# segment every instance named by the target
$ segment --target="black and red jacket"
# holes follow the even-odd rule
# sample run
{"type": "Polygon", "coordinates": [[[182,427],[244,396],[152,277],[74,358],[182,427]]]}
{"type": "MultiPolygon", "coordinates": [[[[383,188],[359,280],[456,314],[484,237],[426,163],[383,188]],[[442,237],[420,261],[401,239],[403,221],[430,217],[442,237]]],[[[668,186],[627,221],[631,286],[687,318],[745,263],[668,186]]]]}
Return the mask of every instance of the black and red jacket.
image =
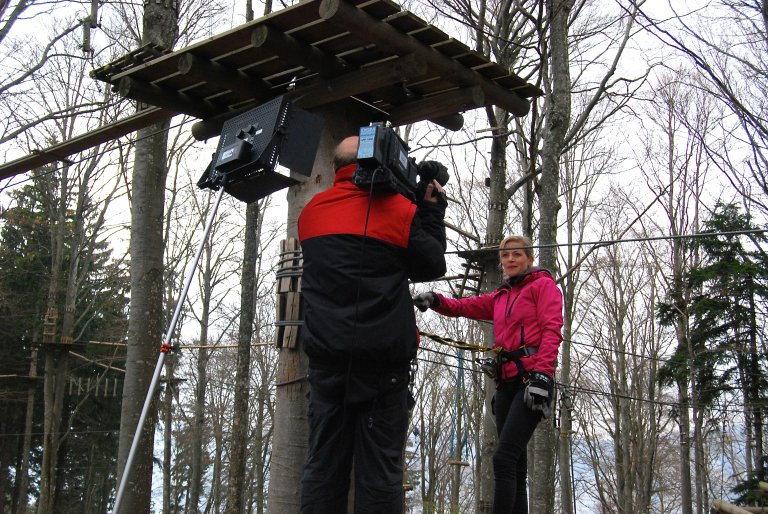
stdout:
{"type": "Polygon", "coordinates": [[[346,366],[349,361],[373,369],[407,369],[417,349],[417,328],[408,282],[432,280],[445,274],[446,268],[444,253],[446,248],[445,229],[442,222],[445,210],[444,203],[421,202],[418,206],[399,194],[370,194],[350,182],[357,165],[353,164],[338,170],[332,187],[315,195],[305,207],[298,218],[298,229],[303,255],[302,293],[304,300],[305,322],[300,334],[304,349],[310,359],[310,366],[346,366]]]}

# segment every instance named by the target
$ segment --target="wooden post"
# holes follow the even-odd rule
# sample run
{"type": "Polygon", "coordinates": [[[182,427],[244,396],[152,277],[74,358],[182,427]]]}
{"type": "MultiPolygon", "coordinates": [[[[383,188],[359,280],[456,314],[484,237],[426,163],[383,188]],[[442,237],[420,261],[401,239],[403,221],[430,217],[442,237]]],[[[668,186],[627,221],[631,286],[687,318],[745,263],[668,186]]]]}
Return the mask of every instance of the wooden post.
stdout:
{"type": "Polygon", "coordinates": [[[718,499],[713,501],[713,508],[715,509],[715,513],[736,514],[751,514],[750,511],[718,499]]]}
{"type": "Polygon", "coordinates": [[[293,349],[297,348],[299,330],[302,320],[303,314],[301,306],[301,284],[302,260],[300,246],[298,240],[294,238],[289,238],[280,242],[281,253],[278,266],[276,286],[277,300],[277,307],[275,345],[279,348],[283,347],[293,349]]]}

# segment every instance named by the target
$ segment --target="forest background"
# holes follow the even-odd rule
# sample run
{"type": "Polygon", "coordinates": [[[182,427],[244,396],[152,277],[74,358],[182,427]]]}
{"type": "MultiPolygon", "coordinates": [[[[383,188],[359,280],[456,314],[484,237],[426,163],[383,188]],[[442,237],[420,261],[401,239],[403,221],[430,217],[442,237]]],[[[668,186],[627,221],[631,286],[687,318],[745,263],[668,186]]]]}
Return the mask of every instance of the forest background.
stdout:
{"type": "MultiPolygon", "coordinates": [[[[564,292],[566,322],[557,375],[556,413],[540,427],[530,448],[531,512],[705,513],[719,500],[761,506],[757,483],[768,480],[764,432],[766,417],[766,199],[766,120],[768,5],[761,0],[644,1],[616,0],[512,1],[410,0],[401,5],[544,90],[525,118],[491,108],[465,112],[463,129],[451,133],[427,122],[399,128],[416,158],[438,160],[449,166],[449,278],[412,289],[469,294],[493,289],[501,277],[492,259],[468,264],[460,253],[494,245],[507,233],[532,235],[540,264],[553,270],[564,292]]],[[[170,121],[3,181],[0,202],[0,485],[4,512],[105,512],[111,509],[147,380],[156,359],[163,327],[168,326],[214,198],[195,186],[217,141],[197,142],[190,135],[191,118],[177,117],[170,121]],[[137,282],[142,267],[150,278],[137,282]]],[[[289,349],[275,349],[276,279],[281,240],[291,235],[298,205],[281,192],[249,206],[226,196],[204,250],[174,338],[182,349],[169,355],[126,503],[139,512],[295,512],[303,437],[304,385],[283,381],[289,349]]],[[[156,37],[175,50],[292,3],[183,0],[92,2],[22,0],[0,2],[0,151],[5,162],[130,115],[136,109],[88,73],[156,37]]],[[[489,404],[493,389],[475,361],[492,342],[488,324],[418,314],[422,340],[414,391],[417,400],[407,447],[405,493],[408,512],[484,512],[493,493],[490,463],[494,442],[489,404]]]]}

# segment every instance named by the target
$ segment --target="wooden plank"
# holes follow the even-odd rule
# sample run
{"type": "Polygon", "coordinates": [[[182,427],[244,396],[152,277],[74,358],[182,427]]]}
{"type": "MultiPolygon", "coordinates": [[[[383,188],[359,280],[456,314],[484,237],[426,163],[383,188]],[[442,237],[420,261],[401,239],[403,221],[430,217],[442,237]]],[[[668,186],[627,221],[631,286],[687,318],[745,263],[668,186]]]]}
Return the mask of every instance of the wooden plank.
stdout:
{"type": "Polygon", "coordinates": [[[199,57],[190,52],[180,57],[178,64],[178,70],[180,75],[187,77],[191,80],[204,81],[221,89],[229,90],[246,97],[265,100],[272,97],[271,85],[257,77],[255,78],[235,69],[230,68],[204,58],[199,57]]]}
{"type": "Polygon", "coordinates": [[[160,105],[201,118],[212,116],[221,112],[224,107],[202,99],[197,99],[184,93],[147,83],[131,77],[124,77],[119,81],[118,93],[122,96],[154,105],[160,105]]]}
{"type": "MultiPolygon", "coordinates": [[[[286,307],[286,315],[287,321],[299,321],[301,318],[300,314],[301,310],[301,295],[296,292],[286,293],[287,300],[286,307]]],[[[282,345],[287,348],[293,349],[297,347],[298,343],[299,326],[294,324],[286,326],[285,337],[282,345]]]]}
{"type": "Polygon", "coordinates": [[[718,511],[728,514],[750,514],[750,511],[744,509],[737,506],[731,504],[722,500],[716,499],[713,503],[713,507],[718,511]]]}
{"type": "Polygon", "coordinates": [[[104,126],[43,150],[38,150],[29,155],[4,164],[0,165],[0,179],[6,178],[38,168],[54,162],[64,160],[74,154],[92,147],[123,136],[140,129],[165,120],[178,113],[169,109],[161,108],[151,108],[118,121],[104,126]]]}
{"type": "Polygon", "coordinates": [[[250,46],[250,34],[254,27],[267,23],[285,26],[297,27],[317,19],[317,11],[319,4],[319,0],[306,0],[296,5],[279,10],[260,18],[233,28],[223,33],[191,45],[161,58],[134,68],[114,77],[114,82],[129,74],[148,82],[153,82],[175,73],[178,68],[178,60],[183,53],[190,52],[211,59],[218,56],[250,46]]]}
{"type": "Polygon", "coordinates": [[[521,96],[504,90],[480,75],[465,68],[458,63],[430,48],[426,48],[411,37],[401,33],[389,25],[380,23],[361,10],[353,7],[341,0],[323,0],[320,6],[321,17],[347,28],[352,32],[377,45],[385,45],[396,53],[414,53],[425,58],[429,67],[443,76],[455,77],[459,86],[480,85],[489,100],[494,104],[518,116],[523,116],[529,112],[530,104],[521,96]]]}
{"type": "MultiPolygon", "coordinates": [[[[285,310],[285,302],[286,300],[284,294],[278,294],[276,300],[276,321],[280,321],[283,319],[285,310]]],[[[276,348],[281,348],[283,340],[284,332],[285,327],[277,322],[275,328],[275,333],[274,340],[276,348]]]]}
{"type": "Polygon", "coordinates": [[[410,53],[410,55],[384,62],[328,80],[321,80],[298,89],[289,96],[297,106],[308,109],[335,102],[370,91],[373,84],[384,86],[406,81],[427,73],[426,63],[410,53]]]}
{"type": "Polygon", "coordinates": [[[283,33],[266,25],[263,25],[254,29],[251,36],[251,44],[256,48],[263,48],[283,59],[294,64],[310,69],[323,76],[329,77],[338,75],[346,71],[347,67],[343,61],[295,38],[288,34],[283,33]]]}

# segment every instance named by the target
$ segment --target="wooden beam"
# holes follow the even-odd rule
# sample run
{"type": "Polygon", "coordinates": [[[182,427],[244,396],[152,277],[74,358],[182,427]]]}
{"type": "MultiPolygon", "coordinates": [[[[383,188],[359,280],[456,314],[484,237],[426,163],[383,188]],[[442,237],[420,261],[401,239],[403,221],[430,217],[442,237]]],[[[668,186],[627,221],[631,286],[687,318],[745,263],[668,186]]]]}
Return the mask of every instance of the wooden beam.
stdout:
{"type": "Polygon", "coordinates": [[[383,62],[327,80],[322,80],[299,88],[289,96],[296,106],[307,109],[313,108],[339,101],[371,90],[371,85],[384,86],[409,80],[424,75],[427,71],[426,63],[412,54],[403,57],[383,62]]]}
{"type": "Polygon", "coordinates": [[[0,165],[0,180],[44,166],[53,162],[66,160],[70,155],[87,150],[92,147],[123,136],[140,129],[165,120],[177,114],[177,111],[160,108],[149,108],[124,119],[107,125],[42,150],[35,150],[29,155],[0,165]]]}
{"type": "Polygon", "coordinates": [[[318,11],[321,18],[334,23],[365,41],[393,50],[398,53],[413,53],[425,59],[429,67],[445,79],[455,80],[461,87],[480,86],[489,101],[517,116],[525,116],[530,111],[530,104],[526,99],[512,91],[503,88],[434,49],[423,44],[411,36],[402,33],[384,21],[380,21],[360,9],[347,3],[343,0],[322,0],[318,11]]]}
{"type": "Polygon", "coordinates": [[[222,88],[227,89],[245,97],[264,100],[271,98],[275,94],[271,90],[271,86],[265,81],[257,77],[251,77],[241,71],[232,69],[215,62],[197,56],[188,52],[180,57],[177,65],[179,74],[188,77],[193,81],[209,83],[222,88]]]}
{"type": "MultiPolygon", "coordinates": [[[[417,101],[413,94],[410,95],[406,92],[405,83],[395,84],[383,87],[378,87],[369,93],[375,98],[379,98],[393,106],[398,106],[413,101],[417,101]]],[[[433,116],[430,114],[426,119],[431,122],[452,131],[460,130],[463,125],[464,120],[462,115],[454,112],[450,114],[441,116],[433,116]]]]}
{"type": "Polygon", "coordinates": [[[291,36],[266,25],[261,25],[253,30],[251,37],[252,47],[265,49],[288,62],[298,65],[313,71],[325,77],[331,77],[339,75],[347,71],[347,66],[341,59],[331,56],[311,45],[302,42],[291,36]]]}
{"type": "Polygon", "coordinates": [[[444,116],[462,111],[471,110],[485,105],[485,96],[480,86],[474,86],[469,88],[457,90],[421,99],[401,105],[391,111],[390,116],[391,121],[395,126],[419,121],[427,118],[444,116]]]}
{"type": "Polygon", "coordinates": [[[450,115],[434,118],[430,118],[426,121],[429,121],[440,126],[452,131],[456,131],[461,129],[464,123],[464,119],[462,114],[455,113],[450,115]]]}
{"type": "Polygon", "coordinates": [[[161,106],[200,118],[206,118],[221,113],[223,108],[211,102],[201,99],[192,97],[184,93],[137,80],[131,77],[123,77],[118,83],[118,93],[122,96],[143,102],[148,104],[161,106]]]}
{"type": "MultiPolygon", "coordinates": [[[[379,86],[401,82],[411,78],[422,76],[427,70],[426,63],[411,53],[403,57],[387,61],[354,71],[332,79],[321,79],[300,87],[288,94],[292,102],[299,108],[310,109],[333,103],[371,90],[372,83],[379,86]]],[[[234,116],[253,108],[258,104],[252,104],[248,106],[233,112],[217,115],[196,123],[192,127],[192,134],[198,140],[205,140],[219,135],[224,122],[234,116]]]]}
{"type": "Polygon", "coordinates": [[[480,243],[480,238],[476,235],[466,231],[444,220],[443,223],[445,227],[450,229],[476,242],[480,243]]]}
{"type": "Polygon", "coordinates": [[[713,501],[713,506],[716,511],[722,512],[728,514],[751,514],[749,511],[739,507],[726,502],[722,500],[717,499],[713,501]]]}

